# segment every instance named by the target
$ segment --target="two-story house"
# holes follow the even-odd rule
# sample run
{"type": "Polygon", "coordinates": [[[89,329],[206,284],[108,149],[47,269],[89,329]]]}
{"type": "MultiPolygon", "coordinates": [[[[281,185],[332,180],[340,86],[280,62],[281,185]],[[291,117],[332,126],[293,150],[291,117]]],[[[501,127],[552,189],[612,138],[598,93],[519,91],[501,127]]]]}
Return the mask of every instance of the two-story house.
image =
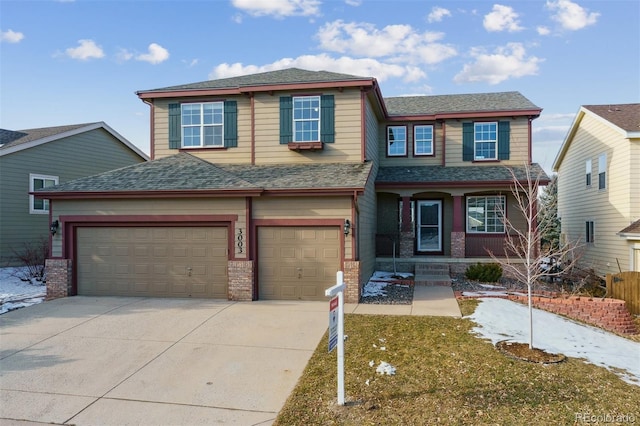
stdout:
{"type": "Polygon", "coordinates": [[[580,108],[552,166],[558,174],[558,214],[561,220],[562,238],[581,241],[583,248],[579,254],[579,265],[584,268],[591,269],[600,275],[622,271],[640,271],[640,104],[598,105],[585,105],[580,108]]]}
{"type": "Polygon", "coordinates": [[[133,295],[228,298],[232,300],[279,299],[324,299],[324,289],[334,284],[337,270],[344,271],[347,302],[358,302],[362,286],[397,245],[397,255],[409,260],[439,259],[463,265],[488,257],[487,248],[499,254],[505,237],[504,214],[517,224],[519,213],[512,207],[510,166],[520,177],[526,165],[531,165],[531,123],[542,111],[517,92],[489,94],[384,98],[375,78],[295,69],[276,71],[138,92],[139,98],[151,107],[151,161],[40,191],[37,196],[50,199],[54,219],[62,225],[54,239],[48,268],[61,278],[49,283],[50,297],[78,294],[95,295],[133,295]]]}

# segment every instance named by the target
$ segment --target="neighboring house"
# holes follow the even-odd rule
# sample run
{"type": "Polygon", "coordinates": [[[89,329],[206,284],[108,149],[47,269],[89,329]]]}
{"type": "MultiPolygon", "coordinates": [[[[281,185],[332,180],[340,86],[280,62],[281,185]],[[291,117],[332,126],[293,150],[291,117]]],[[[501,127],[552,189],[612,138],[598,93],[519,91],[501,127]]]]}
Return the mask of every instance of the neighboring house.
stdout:
{"type": "Polygon", "coordinates": [[[537,173],[543,170],[531,161],[531,123],[542,111],[518,92],[461,95],[383,98],[375,78],[295,69],[277,71],[138,92],[140,99],[151,106],[151,161],[41,191],[37,195],[52,200],[53,218],[63,225],[53,240],[53,254],[58,258],[49,265],[68,280],[50,284],[51,298],[69,294],[216,297],[234,300],[277,299],[325,299],[324,290],[334,284],[337,270],[344,271],[347,302],[358,302],[361,289],[377,267],[387,263],[395,245],[406,269],[418,262],[448,262],[458,266],[488,259],[487,248],[499,254],[504,248],[505,228],[501,219],[504,210],[513,223],[523,223],[512,199],[509,166],[521,177],[527,164],[537,173]]]}
{"type": "Polygon", "coordinates": [[[558,174],[558,214],[561,220],[562,238],[581,241],[584,245],[579,264],[585,268],[592,268],[600,275],[630,270],[640,271],[640,162],[640,104],[622,104],[618,105],[585,105],[580,108],[555,160],[553,167],[558,174]]]}
{"type": "Polygon", "coordinates": [[[48,241],[50,225],[50,204],[48,200],[36,198],[29,192],[67,182],[71,180],[146,161],[148,157],[128,141],[103,122],[81,124],[14,131],[0,129],[0,222],[0,266],[18,264],[15,258],[15,251],[23,253],[26,244],[36,247],[43,241],[48,241]]]}

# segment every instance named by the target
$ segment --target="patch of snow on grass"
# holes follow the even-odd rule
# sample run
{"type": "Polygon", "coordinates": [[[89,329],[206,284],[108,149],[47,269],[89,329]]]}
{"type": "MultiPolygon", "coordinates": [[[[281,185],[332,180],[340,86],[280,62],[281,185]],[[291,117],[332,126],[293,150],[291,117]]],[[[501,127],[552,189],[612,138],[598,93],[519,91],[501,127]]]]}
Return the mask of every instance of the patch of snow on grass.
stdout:
{"type": "Polygon", "coordinates": [[[376,373],[380,374],[381,375],[395,375],[396,369],[396,368],[391,365],[387,362],[381,361],[377,368],[376,369],[376,373]]]}
{"type": "Polygon", "coordinates": [[[29,282],[23,281],[18,277],[25,268],[15,267],[0,268],[0,315],[12,310],[43,302],[46,295],[46,287],[43,283],[33,280],[29,282]]]}
{"type": "MultiPolygon", "coordinates": [[[[575,322],[555,314],[534,308],[533,317],[533,346],[551,353],[560,353],[572,358],[583,358],[588,362],[608,369],[621,377],[624,381],[640,387],[640,344],[597,328],[575,322]]],[[[489,339],[493,344],[503,340],[525,343],[529,343],[529,322],[528,307],[515,302],[496,298],[483,298],[473,314],[467,317],[479,325],[471,330],[482,338],[489,339]]]]}

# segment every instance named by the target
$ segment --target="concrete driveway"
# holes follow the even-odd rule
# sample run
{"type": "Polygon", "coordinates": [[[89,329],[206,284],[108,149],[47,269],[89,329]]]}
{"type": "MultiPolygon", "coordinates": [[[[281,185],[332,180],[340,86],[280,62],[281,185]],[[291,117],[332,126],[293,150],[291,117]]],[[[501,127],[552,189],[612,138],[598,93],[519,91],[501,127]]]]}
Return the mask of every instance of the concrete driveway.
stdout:
{"type": "Polygon", "coordinates": [[[26,424],[14,420],[77,425],[186,425],[209,424],[268,425],[272,423],[297,381],[328,325],[328,302],[233,302],[209,300],[127,298],[117,297],[70,297],[40,304],[0,316],[0,412],[1,424],[26,424]]]}

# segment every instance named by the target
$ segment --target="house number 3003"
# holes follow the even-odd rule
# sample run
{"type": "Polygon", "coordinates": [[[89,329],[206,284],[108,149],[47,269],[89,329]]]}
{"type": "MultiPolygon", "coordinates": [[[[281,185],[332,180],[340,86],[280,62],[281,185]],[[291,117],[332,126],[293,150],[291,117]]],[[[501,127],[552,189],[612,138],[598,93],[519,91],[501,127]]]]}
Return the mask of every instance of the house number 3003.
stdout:
{"type": "Polygon", "coordinates": [[[243,253],[244,239],[244,237],[242,229],[240,229],[238,230],[237,239],[237,245],[238,253],[243,253]]]}

